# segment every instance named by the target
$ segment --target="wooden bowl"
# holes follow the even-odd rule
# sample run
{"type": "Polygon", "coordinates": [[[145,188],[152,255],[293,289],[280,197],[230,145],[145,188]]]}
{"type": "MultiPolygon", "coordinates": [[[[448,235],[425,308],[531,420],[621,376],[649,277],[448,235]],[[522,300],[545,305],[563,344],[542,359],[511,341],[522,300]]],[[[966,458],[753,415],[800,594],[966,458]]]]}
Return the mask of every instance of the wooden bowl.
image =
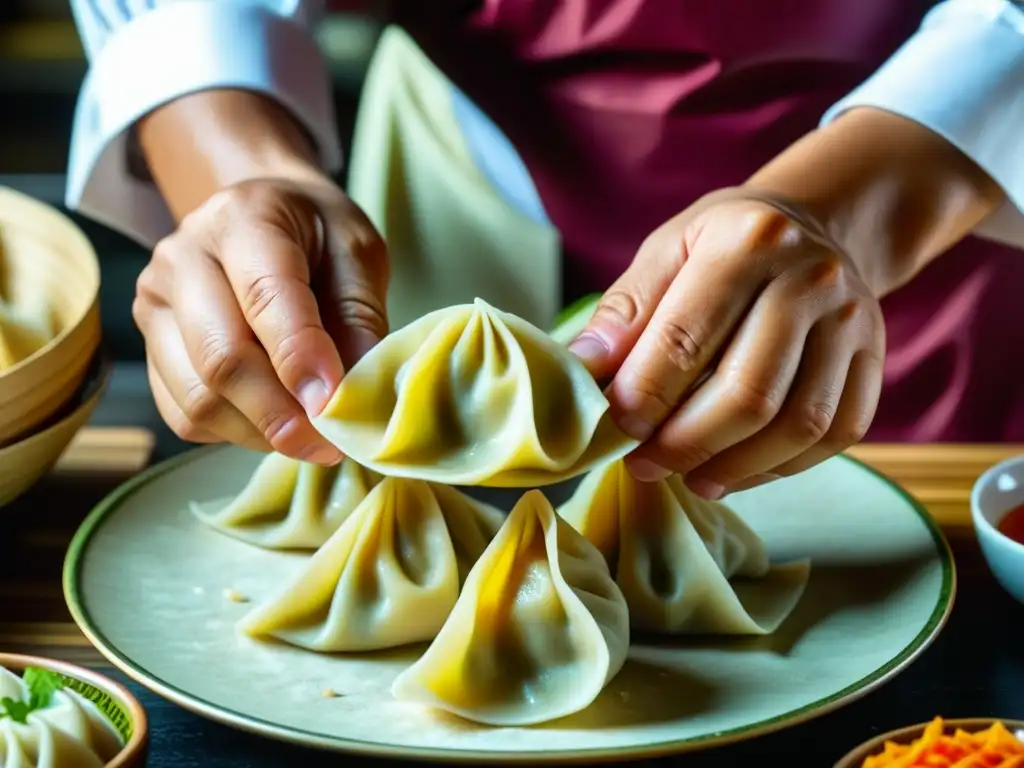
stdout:
{"type": "Polygon", "coordinates": [[[18,314],[37,319],[54,332],[53,337],[33,354],[0,372],[0,447],[24,437],[57,412],[78,390],[100,342],[99,294],[100,270],[94,249],[82,231],[68,218],[53,208],[8,188],[0,187],[0,299],[18,314]]]}
{"type": "Polygon", "coordinates": [[[95,672],[69,663],[45,658],[13,654],[0,653],[0,666],[20,675],[26,667],[35,667],[52,671],[62,676],[66,686],[93,702],[121,734],[124,741],[123,749],[106,764],[106,768],[142,768],[146,764],[148,741],[148,723],[145,711],[136,698],[123,686],[95,672]]]}
{"type": "MultiPolygon", "coordinates": [[[[920,737],[929,723],[921,723],[888,732],[875,737],[863,743],[848,753],[835,764],[834,768],[860,768],[867,757],[882,753],[886,741],[892,741],[903,744],[908,744],[920,737]]],[[[981,731],[989,727],[999,720],[1012,732],[1024,731],[1024,721],[998,718],[944,719],[945,732],[950,733],[959,728],[971,732],[981,731]]]]}
{"type": "Polygon", "coordinates": [[[87,423],[104,392],[112,367],[109,361],[100,351],[95,357],[80,389],[68,404],[38,431],[19,441],[0,448],[0,509],[26,491],[53,466],[79,430],[87,423]]]}

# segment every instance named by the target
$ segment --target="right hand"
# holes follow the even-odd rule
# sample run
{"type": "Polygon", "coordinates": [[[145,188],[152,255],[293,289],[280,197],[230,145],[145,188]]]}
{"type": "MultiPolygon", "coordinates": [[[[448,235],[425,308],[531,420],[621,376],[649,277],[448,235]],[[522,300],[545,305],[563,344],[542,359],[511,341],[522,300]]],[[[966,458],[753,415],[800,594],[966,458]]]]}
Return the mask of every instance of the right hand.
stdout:
{"type": "Polygon", "coordinates": [[[138,281],[132,315],[145,338],[149,379],[160,414],[179,437],[195,443],[230,442],[263,452],[273,450],[303,461],[334,465],[342,455],[313,428],[309,418],[320,413],[341,380],[343,372],[387,334],[386,303],[388,268],[386,246],[368,218],[330,179],[312,171],[299,178],[251,179],[218,192],[183,219],[177,231],[160,242],[138,281]]]}

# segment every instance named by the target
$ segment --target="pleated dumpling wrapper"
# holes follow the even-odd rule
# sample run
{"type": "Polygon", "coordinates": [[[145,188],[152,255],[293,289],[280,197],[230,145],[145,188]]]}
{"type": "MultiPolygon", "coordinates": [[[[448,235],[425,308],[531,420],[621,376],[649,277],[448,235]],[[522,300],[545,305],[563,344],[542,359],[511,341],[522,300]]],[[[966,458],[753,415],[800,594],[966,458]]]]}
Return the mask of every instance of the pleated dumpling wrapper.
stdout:
{"type": "Polygon", "coordinates": [[[558,512],[602,552],[628,604],[633,628],[677,634],[770,634],[776,630],[799,602],[810,576],[808,560],[772,566],[761,538],[732,510],[723,503],[704,500],[688,490],[679,474],[651,484],[635,480],[621,461],[614,461],[591,472],[558,512]]]}
{"type": "Polygon", "coordinates": [[[401,646],[433,639],[456,603],[461,583],[502,524],[503,514],[450,487],[418,480],[384,478],[330,538],[311,558],[292,582],[244,618],[239,626],[242,632],[254,637],[267,636],[318,652],[368,651],[401,646]]]}
{"type": "MultiPolygon", "coordinates": [[[[93,705],[73,691],[62,689],[53,692],[50,702],[44,707],[29,712],[22,723],[9,716],[0,717],[0,765],[4,768],[102,768],[122,750],[121,738],[93,705]]],[[[0,667],[0,698],[7,698],[17,702],[29,702],[30,694],[22,678],[0,667]]]]}
{"type": "Polygon", "coordinates": [[[624,665],[629,643],[629,622],[626,603],[599,551],[556,514],[546,497],[536,490],[525,493],[470,573],[456,605],[438,635],[420,659],[396,678],[391,691],[397,699],[442,709],[472,721],[497,726],[520,726],[537,724],[573,714],[588,707],[624,665]]]}
{"type": "Polygon", "coordinates": [[[277,453],[270,453],[262,460],[239,495],[229,502],[192,503],[192,511],[200,520],[227,535],[266,549],[316,549],[325,543],[380,480],[380,476],[346,458],[337,466],[325,467],[292,459],[277,453]]]}
{"type": "Polygon", "coordinates": [[[638,444],[617,429],[608,415],[609,403],[579,359],[535,326],[478,300],[472,305],[459,305],[436,311],[389,335],[349,371],[322,414],[313,421],[316,428],[345,454],[383,474],[410,477],[458,485],[525,487],[548,485],[581,474],[596,463],[625,455],[638,444]]]}

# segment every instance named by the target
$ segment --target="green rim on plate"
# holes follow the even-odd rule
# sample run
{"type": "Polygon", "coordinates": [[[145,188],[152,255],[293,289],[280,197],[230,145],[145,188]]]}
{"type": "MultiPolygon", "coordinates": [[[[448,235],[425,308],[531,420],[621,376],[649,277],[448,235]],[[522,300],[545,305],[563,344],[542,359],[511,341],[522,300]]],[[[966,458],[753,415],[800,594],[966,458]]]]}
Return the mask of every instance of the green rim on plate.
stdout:
{"type": "Polygon", "coordinates": [[[79,587],[80,569],[91,539],[113,512],[135,493],[164,474],[224,448],[212,446],[188,452],[147,469],[111,493],[92,510],[75,535],[69,547],[63,570],[63,590],[73,619],[86,636],[112,664],[134,680],[167,699],[202,716],[255,734],[301,745],[374,756],[445,760],[450,762],[503,763],[548,762],[570,763],[646,758],[705,749],[760,736],[811,720],[846,705],[881,686],[913,662],[939,634],[953,607],[957,585],[953,554],[938,524],[920,504],[894,481],[862,462],[845,455],[838,458],[854,464],[895,491],[920,517],[931,535],[941,561],[942,577],[938,600],[924,627],[899,654],[871,673],[835,693],[780,715],[716,733],[638,746],[626,746],[552,753],[540,751],[515,753],[398,746],[341,737],[281,725],[231,710],[193,695],[154,675],[120,653],[97,627],[84,604],[79,587]]]}
{"type": "Polygon", "coordinates": [[[549,335],[558,343],[567,344],[573,340],[586,326],[595,313],[602,294],[588,294],[573,303],[561,311],[555,321],[554,326],[549,335]]]}

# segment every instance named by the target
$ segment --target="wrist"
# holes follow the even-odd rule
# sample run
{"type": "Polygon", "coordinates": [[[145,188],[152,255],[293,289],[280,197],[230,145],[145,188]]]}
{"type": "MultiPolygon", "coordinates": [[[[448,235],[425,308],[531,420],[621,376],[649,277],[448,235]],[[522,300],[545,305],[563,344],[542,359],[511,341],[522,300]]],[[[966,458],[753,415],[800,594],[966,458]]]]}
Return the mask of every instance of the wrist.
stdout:
{"type": "Polygon", "coordinates": [[[930,261],[968,233],[1002,201],[1002,191],[980,168],[945,140],[920,124],[887,112],[864,108],[853,110],[826,127],[812,132],[782,153],[743,185],[749,193],[777,199],[814,223],[855,262],[864,280],[879,297],[907,282],[930,261]]]}
{"type": "Polygon", "coordinates": [[[139,145],[151,175],[177,221],[222,189],[254,178],[285,178],[300,181],[324,179],[313,142],[286,109],[260,94],[238,90],[211,90],[185,96],[156,110],[141,120],[137,127],[139,145]]]}

